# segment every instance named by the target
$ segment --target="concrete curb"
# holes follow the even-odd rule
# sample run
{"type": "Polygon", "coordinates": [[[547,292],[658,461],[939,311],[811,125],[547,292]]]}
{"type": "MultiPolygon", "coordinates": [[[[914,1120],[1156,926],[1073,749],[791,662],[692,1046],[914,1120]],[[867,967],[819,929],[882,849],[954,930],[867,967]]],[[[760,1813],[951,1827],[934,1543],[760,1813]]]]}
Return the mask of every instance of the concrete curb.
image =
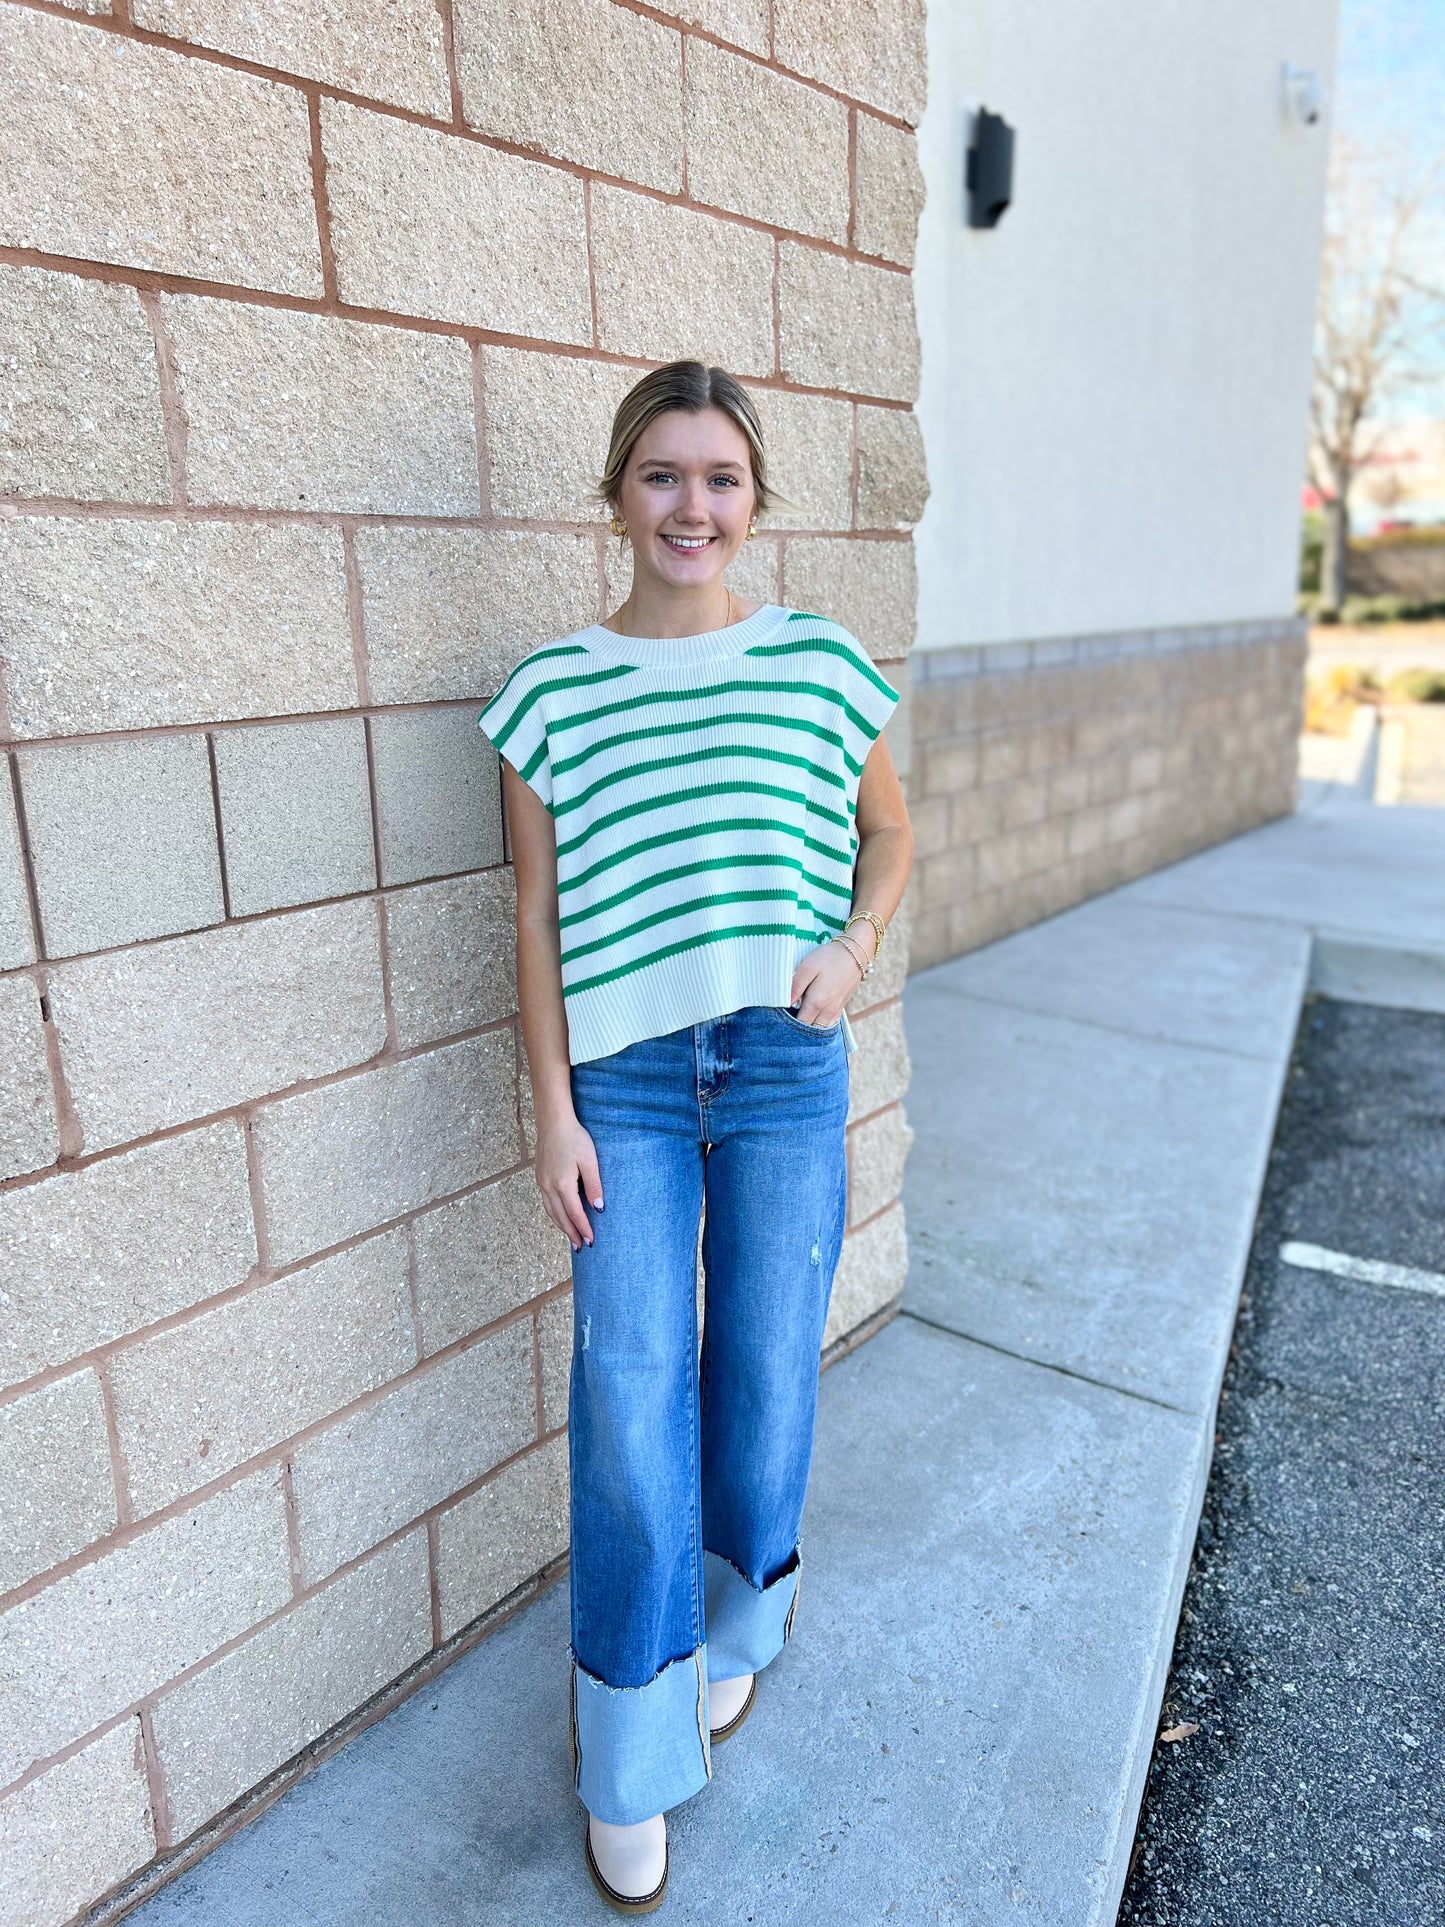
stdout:
{"type": "Polygon", "coordinates": [[[1312,948],[1309,989],[1339,1000],[1445,1014],[1445,950],[1362,943],[1358,938],[1317,931],[1312,948]]]}
{"type": "MultiPolygon", "coordinates": [[[[1093,1759],[1081,1765],[1072,1792],[1083,1819],[1073,1838],[1053,1843],[1055,1856],[1073,1862],[1073,1902],[1056,1886],[1036,1915],[1064,1927],[1106,1927],[1115,1920],[1127,1873],[1212,1455],[1219,1392],[1296,1027],[1309,982],[1310,944],[1276,932],[1269,981],[1271,1048],[1256,1034],[1249,1037],[1246,1081],[1231,1089],[1228,1128],[1240,1145],[1224,1186],[1210,1193],[1217,1206],[1228,1204],[1229,1234],[1217,1241],[1205,1264],[1188,1274],[1195,1305],[1208,1308],[1207,1330],[1185,1332],[1187,1355],[1174,1370],[1155,1354],[1150,1386],[1187,1424],[1160,1488],[1171,1496],[1154,1511],[1156,1538],[1137,1543],[1106,1579],[1120,1628],[1118,1693],[1131,1693],[1124,1731],[1115,1733],[1113,1757],[1096,1738],[1093,1759]]],[[[975,1019],[986,1019],[986,997],[1030,949],[1043,963],[1051,952],[1062,974],[1035,970],[1041,995],[1056,1006],[1069,1003],[1064,958],[1089,924],[1095,936],[1136,911],[1128,888],[930,974],[952,976],[959,988],[986,974],[988,989],[971,1000],[975,1019]]],[[[1055,1369],[1091,1370],[1095,1381],[1129,1393],[1128,1343],[1069,1353],[1056,1344],[1032,1346],[1028,1330],[1004,1332],[975,1296],[951,1318],[935,1290],[927,1293],[928,1310],[964,1338],[1008,1338],[1015,1350],[1055,1369]]],[[[1205,1044],[1161,1036],[1145,1014],[1131,1035],[1124,1011],[1090,1012],[1074,1003],[1065,1021],[1076,1025],[1115,1024],[1113,1051],[1123,1061],[1142,1045],[1164,1046],[1172,1075],[1179,1075],[1187,1052],[1204,1056],[1205,1044]]],[[[1189,976],[1192,939],[1219,943],[1219,919],[1155,913],[1159,932],[1189,976]]],[[[1094,1128],[1107,1136],[1129,1133],[1127,1089],[1115,1116],[1104,1101],[1093,1111],[1094,1128]]],[[[908,1202],[911,1226],[926,1240],[922,1200],[908,1202]]],[[[1081,1726],[1100,1732],[1102,1708],[1079,1709],[1081,1726]]],[[[1047,1063],[1040,1092],[1072,1110],[1077,1099],[1057,1089],[1047,1094],[1047,1063]]],[[[1101,1215],[1126,1212],[1127,1198],[1100,1198],[1101,1215]]],[[[1055,1281],[1046,1267],[1030,1261],[1026,1274],[1046,1286],[1055,1281]]],[[[1049,1154],[1068,1156],[1067,1132],[1049,1139],[1049,1154]]],[[[1155,1163],[1157,1183],[1180,1182],[1180,1173],[1155,1163]]],[[[919,1295],[912,1278],[903,1298],[905,1316],[919,1295]]],[[[1069,1644],[1070,1628],[1061,1623],[1054,1636],[1061,1651],[1069,1644]]],[[[1082,1267],[1093,1245],[1079,1226],[1082,1267]]],[[[1140,1170],[1150,1168],[1150,1147],[1139,1146],[1140,1170]]],[[[1161,1346],[1170,1327],[1166,1318],[1156,1329],[1161,1346]]],[[[990,1128],[1006,1132],[1008,1125],[996,1115],[990,1128]]],[[[933,1128],[933,1106],[918,1127],[933,1128]]],[[[1147,1253],[1134,1253],[1130,1261],[1148,1265],[1147,1253]]],[[[1020,1062],[1020,1077],[1038,1074],[1020,1062]]],[[[1017,988],[1020,1008],[1029,991],[1017,988]]]]}
{"type": "Polygon", "coordinates": [[[1383,806],[1399,806],[1401,799],[1405,764],[1406,726],[1401,718],[1393,717],[1380,726],[1378,755],[1373,800],[1383,806]]]}
{"type": "MultiPolygon", "coordinates": [[[[1075,1831],[1052,1844],[1073,1874],[1031,1894],[1032,1917],[1066,1927],[1111,1927],[1125,1886],[1207,1480],[1230,1341],[1301,1010],[1311,993],[1432,1010],[1445,1009],[1445,895],[1429,880],[1445,871],[1445,814],[1373,807],[1335,792],[1330,809],[1287,819],[912,980],[905,998],[916,1071],[911,1111],[920,1132],[905,1193],[916,1260],[902,1303],[974,1343],[1002,1344],[1046,1369],[1084,1374],[1125,1394],[1145,1383],[1188,1421],[1172,1466],[1158,1468],[1158,1492],[1175,1496],[1146,1513],[1146,1534],[1108,1577],[1119,1628],[1113,1691],[1133,1696],[1126,1731],[1108,1727],[1105,1704],[1074,1709],[1094,1748],[1067,1791],[1075,1831]],[[1180,1239],[1200,1235],[1168,1148],[1130,1140],[1166,1114],[1141,1111],[1136,1094],[1161,1043],[1174,1052],[1167,1075],[1184,1079],[1188,1049],[1212,1048],[1259,1073],[1222,1086],[1219,1108],[1205,1120],[1185,1101],[1164,1128],[1192,1140],[1203,1172],[1226,1135],[1237,1143],[1211,1195],[1215,1217],[1232,1225],[1192,1269],[1175,1264],[1161,1213],[1130,1243],[1142,1183],[1172,1192],[1180,1239]],[[978,1028],[1010,1012],[1013,1028],[996,1051],[976,1044],[959,1061],[974,1077],[954,1079],[967,1117],[950,1125],[916,1025],[935,1041],[946,1004],[961,1008],[978,1028]],[[965,1170],[947,1214],[932,1212],[928,1198],[947,1162],[930,1137],[951,1131],[953,1161],[965,1170]],[[1068,1070],[1067,1051],[1090,1029],[1098,1042],[1086,1086],[1068,1070]],[[1043,1183],[1028,1169],[1028,1150],[1078,1167],[1043,1183]],[[1119,1146],[1117,1183],[1088,1141],[1090,1134],[1119,1146]],[[1035,1235],[1028,1211],[1068,1221],[1056,1237],[1035,1235]],[[1033,1135],[1014,1158],[997,1151],[998,1142],[1023,1129],[1033,1135]],[[1138,1311],[1142,1337],[1134,1345],[1119,1306],[1138,1311]],[[1195,1319],[1175,1315],[1186,1298],[1195,1319]]],[[[1075,1634],[1063,1621],[1051,1633],[1060,1672],[1075,1634]]],[[[1359,731],[1355,776],[1367,771],[1372,732],[1359,731]]],[[[1020,1789],[1017,1822],[1045,1825],[1020,1789]]]]}

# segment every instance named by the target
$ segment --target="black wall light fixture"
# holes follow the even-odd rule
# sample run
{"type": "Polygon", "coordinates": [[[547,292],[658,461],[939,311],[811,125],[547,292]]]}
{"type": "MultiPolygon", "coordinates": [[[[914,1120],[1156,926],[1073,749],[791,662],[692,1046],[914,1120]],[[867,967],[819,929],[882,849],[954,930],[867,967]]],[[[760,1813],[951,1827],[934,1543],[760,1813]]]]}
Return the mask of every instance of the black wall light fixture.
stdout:
{"type": "Polygon", "coordinates": [[[981,107],[974,118],[966,166],[966,184],[968,195],[968,225],[973,228],[994,228],[1009,207],[1012,195],[1015,131],[1002,116],[981,107]]]}

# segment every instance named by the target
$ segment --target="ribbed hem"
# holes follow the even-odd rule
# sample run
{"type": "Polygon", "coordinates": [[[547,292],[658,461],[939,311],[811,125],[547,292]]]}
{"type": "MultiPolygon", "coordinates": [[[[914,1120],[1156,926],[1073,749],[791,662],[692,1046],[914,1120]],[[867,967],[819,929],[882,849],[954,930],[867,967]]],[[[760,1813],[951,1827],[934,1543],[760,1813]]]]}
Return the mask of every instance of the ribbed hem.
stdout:
{"type": "Polygon", "coordinates": [[[621,636],[598,623],[568,638],[605,660],[643,667],[684,666],[736,656],[763,640],[788,620],[788,608],[774,604],[765,604],[742,621],[694,636],[657,638],[621,636]]]}
{"type": "MultiPolygon", "coordinates": [[[[625,980],[625,993],[617,981],[565,997],[570,1063],[576,1064],[611,1055],[629,1045],[753,1005],[788,1006],[793,975],[800,959],[817,947],[814,942],[785,932],[774,936],[734,937],[686,950],[638,969],[625,980]]],[[[845,1010],[840,1024],[847,1053],[857,1047],[845,1010]]]]}

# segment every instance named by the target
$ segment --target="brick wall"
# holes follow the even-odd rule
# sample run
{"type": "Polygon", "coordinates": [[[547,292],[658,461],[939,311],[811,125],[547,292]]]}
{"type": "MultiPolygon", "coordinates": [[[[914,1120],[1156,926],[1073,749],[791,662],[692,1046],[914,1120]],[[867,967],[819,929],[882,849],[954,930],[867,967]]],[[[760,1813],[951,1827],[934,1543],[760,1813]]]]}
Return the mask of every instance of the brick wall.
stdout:
{"type": "MultiPolygon", "coordinates": [[[[513,896],[495,755],[474,725],[478,707],[524,651],[599,614],[626,580],[587,494],[617,398],[643,368],[683,352],[721,361],[758,385],[793,514],[775,519],[739,562],[737,587],[839,615],[901,684],[913,630],[912,526],[923,501],[910,266],[921,187],[913,143],[924,78],[921,0],[694,0],[680,9],[607,0],[403,0],[377,7],[179,0],[83,0],[74,9],[0,1],[0,1100],[0,1672],[12,1683],[0,1732],[2,1927],[59,1924],[153,1865],[176,1867],[227,1812],[391,1691],[457,1651],[553,1574],[564,1551],[569,1248],[536,1199],[531,1109],[512,991],[513,896]]],[[[847,1342],[902,1286],[905,917],[859,1003],[850,1136],[850,1221],[826,1343],[847,1342]]]]}
{"type": "Polygon", "coordinates": [[[1292,619],[921,653],[913,659],[911,696],[913,749],[910,813],[917,840],[910,888],[912,968],[921,968],[980,946],[1117,885],[1294,809],[1305,643],[1304,623],[1292,619]]]}

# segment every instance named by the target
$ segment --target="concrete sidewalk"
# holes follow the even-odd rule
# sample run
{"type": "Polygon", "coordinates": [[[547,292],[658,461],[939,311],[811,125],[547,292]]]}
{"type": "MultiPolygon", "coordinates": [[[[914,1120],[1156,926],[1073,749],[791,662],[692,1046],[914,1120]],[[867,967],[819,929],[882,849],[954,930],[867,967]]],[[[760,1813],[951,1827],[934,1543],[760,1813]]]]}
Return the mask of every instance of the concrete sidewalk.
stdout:
{"type": "MultiPolygon", "coordinates": [[[[1340,804],[1298,815],[907,982],[903,1007],[915,1073],[908,1108],[916,1133],[905,1190],[913,1258],[901,1317],[825,1374],[805,1539],[805,1580],[794,1638],[765,1677],[750,1725],[717,1754],[714,1784],[672,1817],[673,1886],[663,1919],[836,1927],[929,1922],[1111,1924],[1117,1911],[1210,1455],[1214,1410],[1297,1013],[1312,976],[1338,993],[1445,1001],[1445,814],[1340,804]]],[[[566,1762],[566,1587],[558,1585],[131,1917],[145,1927],[529,1926],[606,1918],[580,1866],[581,1820],[566,1762]]]]}

